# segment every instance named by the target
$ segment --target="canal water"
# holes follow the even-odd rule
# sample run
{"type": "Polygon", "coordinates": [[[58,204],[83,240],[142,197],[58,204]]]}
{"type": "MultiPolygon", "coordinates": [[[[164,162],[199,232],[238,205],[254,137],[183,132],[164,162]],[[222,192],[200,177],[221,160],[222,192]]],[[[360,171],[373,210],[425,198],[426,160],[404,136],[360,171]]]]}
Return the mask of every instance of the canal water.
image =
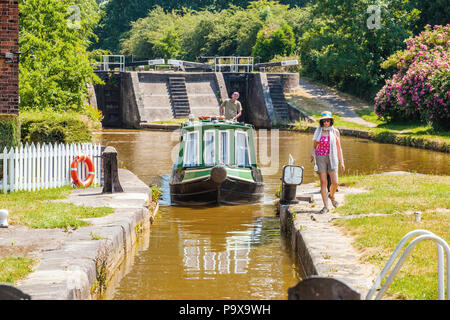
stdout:
{"type": "MultiPolygon", "coordinates": [[[[279,222],[274,210],[275,191],[280,187],[281,168],[289,162],[290,154],[297,164],[305,167],[303,183],[309,183],[317,180],[310,160],[312,135],[275,130],[271,131],[260,130],[257,134],[258,161],[263,171],[265,186],[265,198],[260,204],[240,206],[229,206],[205,208],[187,208],[170,206],[168,182],[174,159],[178,151],[179,132],[115,130],[106,130],[96,136],[97,142],[115,147],[118,151],[119,166],[130,170],[146,183],[160,185],[163,189],[163,197],[160,202],[161,209],[144,242],[146,246],[137,252],[132,265],[120,281],[107,292],[107,299],[174,299],[287,299],[287,288],[294,285],[303,277],[299,262],[295,260],[279,231],[279,222]]],[[[342,145],[346,167],[346,174],[368,174],[389,171],[410,171],[420,173],[450,175],[450,154],[379,143],[356,138],[342,137],[342,145]]]]}

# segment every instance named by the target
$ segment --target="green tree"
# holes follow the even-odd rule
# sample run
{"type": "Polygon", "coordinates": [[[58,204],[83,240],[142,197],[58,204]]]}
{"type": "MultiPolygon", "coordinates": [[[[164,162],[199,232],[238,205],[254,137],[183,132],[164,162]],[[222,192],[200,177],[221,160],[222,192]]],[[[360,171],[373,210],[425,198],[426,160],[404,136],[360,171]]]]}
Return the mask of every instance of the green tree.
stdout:
{"type": "Polygon", "coordinates": [[[278,55],[288,56],[292,54],[295,48],[295,38],[291,27],[287,23],[283,23],[281,27],[274,24],[258,32],[257,39],[252,51],[253,56],[257,56],[261,57],[261,62],[266,62],[278,55]]]}
{"type": "Polygon", "coordinates": [[[419,18],[415,24],[414,29],[414,33],[417,34],[423,31],[425,25],[429,24],[433,26],[436,25],[441,25],[445,26],[446,24],[450,23],[450,4],[448,0],[434,0],[430,1],[416,0],[411,0],[412,6],[420,10],[420,14],[419,18]]]}
{"type": "MultiPolygon", "coordinates": [[[[98,43],[94,44],[91,48],[97,48],[106,49],[118,54],[120,50],[120,40],[127,37],[126,33],[131,29],[132,23],[141,18],[145,18],[151,10],[158,6],[162,7],[167,11],[178,10],[182,11],[183,8],[194,10],[201,10],[205,9],[213,11],[222,10],[234,5],[244,8],[254,1],[244,0],[109,0],[104,6],[103,10],[104,12],[100,23],[96,31],[99,39],[98,43]]],[[[280,3],[288,4],[292,6],[305,4],[306,0],[281,0],[280,3]]],[[[265,1],[268,2],[275,2],[273,1],[265,1]]]]}
{"type": "Polygon", "coordinates": [[[371,29],[370,20],[371,12],[367,12],[368,7],[374,3],[370,0],[353,1],[349,0],[318,0],[311,6],[311,12],[314,17],[314,21],[301,37],[299,43],[302,65],[305,73],[319,80],[337,87],[342,90],[356,94],[361,97],[372,99],[390,75],[380,68],[380,64],[396,51],[404,47],[403,40],[409,37],[412,33],[411,28],[418,16],[418,11],[412,8],[407,0],[386,0],[378,3],[380,10],[380,24],[371,29]]]}
{"type": "MultiPolygon", "coordinates": [[[[225,56],[233,55],[248,56],[252,55],[252,49],[256,42],[258,32],[266,25],[276,24],[280,26],[282,42],[289,38],[288,44],[281,42],[280,46],[295,47],[295,38],[290,28],[286,23],[289,7],[274,1],[261,0],[253,2],[245,9],[231,4],[227,9],[219,10],[203,10],[199,11],[185,8],[182,12],[165,10],[159,6],[150,11],[147,17],[138,20],[132,24],[132,28],[122,41],[122,54],[134,54],[136,59],[153,58],[160,56],[171,55],[172,58],[178,57],[187,60],[195,60],[200,56],[214,56],[218,55],[225,56]]],[[[301,27],[301,23],[291,14],[288,18],[295,23],[297,29],[301,27]]],[[[289,53],[293,50],[276,49],[275,54],[289,53]]]]}
{"type": "Polygon", "coordinates": [[[176,13],[166,13],[161,7],[157,7],[150,12],[147,18],[140,19],[133,23],[133,27],[129,34],[129,38],[123,39],[122,44],[122,54],[133,54],[136,59],[155,58],[178,58],[181,50],[180,38],[177,23],[180,18],[176,13]]]}
{"type": "Polygon", "coordinates": [[[73,110],[78,111],[83,110],[86,105],[87,91],[86,84],[100,80],[93,72],[92,60],[90,59],[86,49],[94,35],[92,30],[99,18],[97,5],[95,1],[87,0],[72,1],[68,0],[55,1],[49,0],[22,0],[19,5],[19,27],[20,31],[19,40],[20,51],[26,53],[21,56],[19,68],[19,80],[20,108],[44,109],[48,108],[58,111],[73,110]]]}

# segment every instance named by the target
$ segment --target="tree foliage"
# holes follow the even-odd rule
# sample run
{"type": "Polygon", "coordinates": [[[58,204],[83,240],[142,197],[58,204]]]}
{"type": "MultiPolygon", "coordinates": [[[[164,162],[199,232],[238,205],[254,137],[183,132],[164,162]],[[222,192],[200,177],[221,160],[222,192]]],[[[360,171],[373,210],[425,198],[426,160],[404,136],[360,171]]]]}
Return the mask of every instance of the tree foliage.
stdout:
{"type": "MultiPolygon", "coordinates": [[[[204,9],[214,12],[234,6],[245,8],[253,1],[250,0],[109,0],[104,7],[104,13],[96,32],[99,37],[99,42],[92,47],[97,48],[107,49],[115,53],[119,52],[120,48],[119,44],[121,39],[127,36],[127,32],[131,29],[132,23],[141,18],[147,17],[148,12],[159,6],[170,12],[173,10],[178,10],[182,13],[184,9],[200,11],[204,9]]],[[[281,0],[280,3],[296,6],[304,5],[307,0],[281,0]]],[[[274,1],[264,1],[269,3],[274,1]]]]}
{"type": "Polygon", "coordinates": [[[273,24],[259,31],[257,37],[256,42],[253,48],[252,52],[253,56],[257,56],[261,57],[261,62],[266,62],[272,59],[277,55],[288,56],[292,54],[294,50],[295,46],[295,39],[294,34],[291,27],[286,23],[284,23],[280,26],[273,24]]]}
{"type": "Polygon", "coordinates": [[[372,98],[385,81],[385,77],[390,75],[380,69],[380,64],[395,51],[403,48],[403,40],[412,35],[410,28],[419,12],[406,6],[404,0],[387,0],[379,2],[381,14],[378,28],[369,29],[367,20],[371,17],[366,10],[373,2],[369,0],[354,1],[350,0],[319,0],[312,7],[312,13],[315,18],[312,24],[301,38],[299,43],[302,63],[305,73],[319,80],[336,86],[340,89],[367,98],[372,98]]]}
{"type": "Polygon", "coordinates": [[[432,25],[447,25],[450,21],[450,4],[448,0],[431,0],[426,1],[420,0],[411,0],[411,5],[416,9],[420,10],[420,14],[419,18],[415,24],[413,30],[416,35],[423,31],[425,25],[429,24],[432,25]]]}
{"type": "Polygon", "coordinates": [[[74,110],[79,111],[84,109],[87,96],[87,89],[86,84],[99,80],[93,72],[92,60],[86,50],[92,37],[94,37],[93,29],[99,18],[98,10],[95,0],[62,0],[58,1],[46,0],[22,0],[19,5],[19,43],[20,51],[24,53],[20,58],[19,73],[20,108],[43,109],[52,109],[58,111],[74,110]]]}
{"type": "Polygon", "coordinates": [[[181,58],[187,60],[195,60],[201,56],[228,56],[233,55],[250,56],[257,41],[258,32],[264,29],[272,35],[266,42],[261,38],[256,49],[256,54],[264,55],[263,59],[267,61],[277,54],[292,54],[296,40],[293,30],[301,28],[303,21],[299,21],[289,10],[289,6],[280,4],[275,1],[260,0],[252,2],[246,9],[234,6],[219,11],[205,10],[200,11],[185,9],[182,13],[165,10],[161,7],[157,7],[150,11],[146,18],[139,19],[132,24],[132,29],[127,33],[128,37],[123,39],[121,45],[121,53],[126,54],[132,54],[137,59],[164,57],[165,58],[181,58]],[[290,27],[289,23],[293,23],[294,27],[290,27]]]}

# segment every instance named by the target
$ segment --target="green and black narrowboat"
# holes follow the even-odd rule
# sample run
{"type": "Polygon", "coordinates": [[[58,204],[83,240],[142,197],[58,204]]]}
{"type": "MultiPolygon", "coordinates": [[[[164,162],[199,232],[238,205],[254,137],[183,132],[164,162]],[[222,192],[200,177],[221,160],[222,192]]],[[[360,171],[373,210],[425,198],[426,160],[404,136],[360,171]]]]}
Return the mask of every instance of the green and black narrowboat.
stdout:
{"type": "Polygon", "coordinates": [[[241,123],[236,123],[213,117],[202,117],[197,121],[191,118],[181,126],[180,150],[170,180],[171,204],[176,205],[188,206],[195,205],[245,204],[259,202],[263,196],[263,178],[260,170],[257,166],[254,139],[254,129],[252,125],[241,123]]]}

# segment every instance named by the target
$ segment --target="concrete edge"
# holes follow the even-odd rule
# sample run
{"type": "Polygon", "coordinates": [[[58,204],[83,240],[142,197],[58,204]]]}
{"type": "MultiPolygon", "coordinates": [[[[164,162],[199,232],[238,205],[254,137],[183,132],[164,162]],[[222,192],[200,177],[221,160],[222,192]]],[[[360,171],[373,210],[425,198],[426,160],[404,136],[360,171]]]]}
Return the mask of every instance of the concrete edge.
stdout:
{"type": "Polygon", "coordinates": [[[181,125],[179,124],[166,124],[148,123],[141,123],[140,125],[140,129],[151,130],[173,131],[175,131],[181,128],[181,125]]]}
{"type": "Polygon", "coordinates": [[[109,281],[128,254],[134,254],[133,249],[141,233],[150,228],[159,209],[158,204],[152,212],[149,212],[148,204],[143,201],[142,207],[132,208],[118,208],[110,215],[100,218],[86,219],[96,223],[89,226],[80,228],[73,231],[59,249],[44,252],[35,270],[26,279],[19,281],[16,287],[31,296],[33,300],[83,300],[96,299],[104,292],[109,281]]]}
{"type": "Polygon", "coordinates": [[[314,222],[305,214],[295,217],[292,212],[289,205],[279,205],[280,223],[280,227],[293,251],[298,257],[306,277],[315,276],[336,278],[342,281],[354,290],[360,292],[362,300],[372,286],[376,275],[377,270],[373,266],[360,263],[359,259],[360,255],[355,251],[351,244],[352,239],[343,235],[335,230],[338,227],[332,227],[329,223],[317,218],[314,222]]]}
{"type": "Polygon", "coordinates": [[[300,262],[301,262],[303,271],[304,271],[306,276],[320,275],[319,274],[316,268],[316,262],[309,249],[308,241],[302,236],[301,229],[295,227],[293,216],[289,209],[289,205],[280,205],[279,216],[280,214],[280,226],[281,232],[285,233],[290,243],[292,249],[298,256],[300,262]]]}

